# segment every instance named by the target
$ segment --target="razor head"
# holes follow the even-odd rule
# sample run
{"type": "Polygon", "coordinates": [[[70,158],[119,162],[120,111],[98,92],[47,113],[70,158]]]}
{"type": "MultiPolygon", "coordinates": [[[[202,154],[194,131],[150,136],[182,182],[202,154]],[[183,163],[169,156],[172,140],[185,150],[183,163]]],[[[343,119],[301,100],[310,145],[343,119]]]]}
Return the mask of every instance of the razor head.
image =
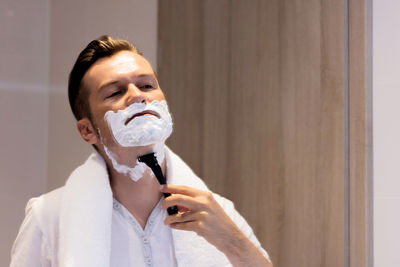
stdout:
{"type": "Polygon", "coordinates": [[[152,169],[156,166],[158,165],[157,159],[154,152],[147,154],[138,157],[138,161],[141,162],[145,163],[146,165],[152,169]]]}
{"type": "Polygon", "coordinates": [[[138,161],[146,164],[153,172],[160,184],[165,184],[166,182],[166,180],[164,176],[163,175],[160,165],[159,165],[156,157],[154,152],[147,154],[138,157],[138,161]]]}

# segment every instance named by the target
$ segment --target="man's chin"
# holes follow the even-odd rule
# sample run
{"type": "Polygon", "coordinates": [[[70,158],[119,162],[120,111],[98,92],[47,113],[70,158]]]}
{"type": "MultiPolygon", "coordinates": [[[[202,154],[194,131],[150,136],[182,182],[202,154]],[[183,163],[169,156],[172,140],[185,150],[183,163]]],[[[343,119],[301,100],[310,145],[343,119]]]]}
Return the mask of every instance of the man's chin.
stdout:
{"type": "Polygon", "coordinates": [[[164,142],[160,142],[158,143],[154,143],[146,145],[134,146],[125,147],[118,144],[116,148],[115,146],[115,150],[119,150],[121,152],[126,152],[122,154],[131,154],[131,153],[139,156],[150,153],[155,152],[157,152],[164,147],[164,142]]]}

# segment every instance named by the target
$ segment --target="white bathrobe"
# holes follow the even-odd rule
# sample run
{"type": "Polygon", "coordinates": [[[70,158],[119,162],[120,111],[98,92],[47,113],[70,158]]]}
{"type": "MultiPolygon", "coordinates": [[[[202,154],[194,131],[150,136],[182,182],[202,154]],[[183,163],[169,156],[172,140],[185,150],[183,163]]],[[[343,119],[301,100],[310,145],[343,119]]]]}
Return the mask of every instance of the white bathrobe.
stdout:
{"type": "MultiPolygon", "coordinates": [[[[13,247],[11,255],[11,267],[36,267],[36,263],[40,266],[63,267],[119,267],[110,265],[110,259],[114,256],[111,252],[111,231],[113,199],[105,163],[102,157],[97,153],[93,153],[84,164],[79,167],[72,173],[64,187],[60,188],[29,201],[26,210],[26,216],[13,247]]],[[[192,232],[172,229],[172,234],[175,256],[178,266],[231,266],[226,256],[203,238],[192,232]]],[[[167,172],[167,179],[169,184],[184,185],[202,190],[209,191],[206,186],[180,158],[167,148],[166,152],[167,172]]],[[[268,254],[261,246],[250,227],[240,214],[235,210],[232,202],[214,193],[215,198],[225,211],[243,232],[268,259],[268,254]]]]}

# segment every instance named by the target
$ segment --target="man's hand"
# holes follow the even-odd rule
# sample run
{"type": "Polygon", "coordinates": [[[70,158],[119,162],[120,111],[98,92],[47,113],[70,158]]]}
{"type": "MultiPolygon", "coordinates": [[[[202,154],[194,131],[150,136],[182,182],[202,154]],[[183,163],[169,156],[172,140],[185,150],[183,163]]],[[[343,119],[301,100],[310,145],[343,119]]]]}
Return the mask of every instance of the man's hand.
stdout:
{"type": "Polygon", "coordinates": [[[204,238],[222,252],[224,253],[234,266],[272,266],[268,261],[249,239],[245,236],[213,197],[212,193],[184,186],[164,185],[160,191],[164,193],[171,193],[171,196],[163,200],[161,208],[166,209],[171,206],[177,205],[180,212],[177,214],[167,216],[164,223],[175,229],[193,231],[204,238]]]}

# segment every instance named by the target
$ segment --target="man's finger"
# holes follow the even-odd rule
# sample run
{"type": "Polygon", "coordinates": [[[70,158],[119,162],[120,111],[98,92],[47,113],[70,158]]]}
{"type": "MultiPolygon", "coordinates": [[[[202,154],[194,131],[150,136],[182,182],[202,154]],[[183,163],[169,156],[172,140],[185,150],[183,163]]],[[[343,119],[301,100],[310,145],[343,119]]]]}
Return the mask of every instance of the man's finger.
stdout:
{"type": "Polygon", "coordinates": [[[189,231],[193,231],[200,235],[203,233],[202,228],[202,223],[198,221],[190,221],[186,222],[176,223],[170,224],[170,227],[175,229],[189,231]]]}
{"type": "Polygon", "coordinates": [[[160,191],[164,193],[179,194],[195,197],[194,196],[200,195],[205,193],[206,192],[197,189],[186,186],[177,185],[173,185],[165,184],[160,187],[160,191]]]}
{"type": "Polygon", "coordinates": [[[176,214],[167,216],[164,221],[164,224],[168,225],[176,223],[179,223],[192,221],[194,220],[191,215],[191,212],[189,211],[187,212],[180,212],[176,214]]]}
{"type": "Polygon", "coordinates": [[[177,205],[179,213],[180,212],[185,212],[189,211],[189,209],[183,206],[179,205],[177,205]]]}
{"type": "Polygon", "coordinates": [[[188,209],[189,210],[196,210],[203,209],[205,208],[202,202],[197,201],[196,199],[190,196],[178,194],[174,195],[172,195],[166,198],[162,201],[161,206],[163,209],[167,209],[168,207],[175,206],[182,206],[188,209]]]}
{"type": "Polygon", "coordinates": [[[194,221],[201,221],[206,217],[208,213],[203,211],[201,212],[193,212],[190,211],[186,212],[181,212],[177,214],[168,216],[166,218],[164,221],[164,223],[168,225],[178,223],[194,221]]]}

